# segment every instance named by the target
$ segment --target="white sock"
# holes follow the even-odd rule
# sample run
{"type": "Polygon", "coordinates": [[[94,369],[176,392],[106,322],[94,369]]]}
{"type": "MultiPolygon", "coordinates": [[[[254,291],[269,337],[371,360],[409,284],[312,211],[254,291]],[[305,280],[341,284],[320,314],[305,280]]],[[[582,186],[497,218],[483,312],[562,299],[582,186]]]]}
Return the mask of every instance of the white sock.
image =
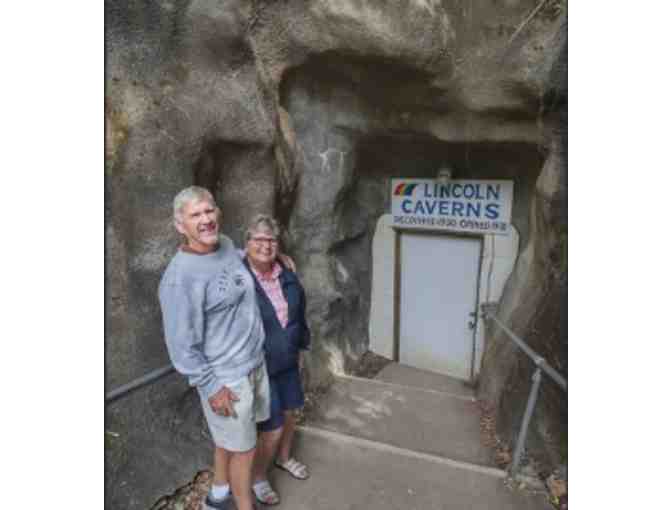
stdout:
{"type": "Polygon", "coordinates": [[[223,485],[216,485],[212,484],[210,493],[213,499],[219,500],[223,499],[228,496],[229,492],[229,484],[223,485]]]}

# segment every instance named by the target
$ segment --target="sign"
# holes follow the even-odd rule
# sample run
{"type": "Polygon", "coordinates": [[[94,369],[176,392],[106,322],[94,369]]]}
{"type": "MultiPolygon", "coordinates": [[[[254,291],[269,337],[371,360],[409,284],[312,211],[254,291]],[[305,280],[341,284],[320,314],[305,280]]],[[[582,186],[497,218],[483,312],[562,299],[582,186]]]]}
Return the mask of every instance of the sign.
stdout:
{"type": "Polygon", "coordinates": [[[392,179],[391,211],[394,226],[416,229],[426,229],[487,234],[509,234],[513,197],[513,181],[501,180],[450,180],[447,185],[440,185],[436,179],[392,179]]]}

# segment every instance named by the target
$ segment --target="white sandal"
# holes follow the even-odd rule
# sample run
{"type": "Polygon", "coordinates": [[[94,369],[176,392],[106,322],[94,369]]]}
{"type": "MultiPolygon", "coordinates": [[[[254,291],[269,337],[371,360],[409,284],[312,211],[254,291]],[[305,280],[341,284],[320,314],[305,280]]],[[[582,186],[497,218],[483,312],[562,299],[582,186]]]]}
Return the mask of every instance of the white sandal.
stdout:
{"type": "Polygon", "coordinates": [[[295,478],[301,480],[305,480],[309,478],[309,474],[307,466],[298,461],[294,458],[290,457],[287,462],[281,463],[276,459],[274,463],[276,467],[280,468],[286,471],[291,474],[295,478]]]}
{"type": "Polygon", "coordinates": [[[270,484],[268,480],[260,480],[262,481],[255,482],[252,487],[253,491],[258,502],[265,505],[270,506],[279,504],[280,500],[279,496],[274,490],[270,484]]]}

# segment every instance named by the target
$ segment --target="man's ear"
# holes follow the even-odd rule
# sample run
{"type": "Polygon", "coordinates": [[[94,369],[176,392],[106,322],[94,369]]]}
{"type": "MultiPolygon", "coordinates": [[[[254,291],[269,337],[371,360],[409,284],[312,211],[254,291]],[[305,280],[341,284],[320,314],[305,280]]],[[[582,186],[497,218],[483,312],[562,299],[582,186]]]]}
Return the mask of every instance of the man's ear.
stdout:
{"type": "Polygon", "coordinates": [[[183,227],[181,223],[178,219],[174,219],[174,225],[177,231],[181,234],[185,235],[185,232],[183,227]]]}

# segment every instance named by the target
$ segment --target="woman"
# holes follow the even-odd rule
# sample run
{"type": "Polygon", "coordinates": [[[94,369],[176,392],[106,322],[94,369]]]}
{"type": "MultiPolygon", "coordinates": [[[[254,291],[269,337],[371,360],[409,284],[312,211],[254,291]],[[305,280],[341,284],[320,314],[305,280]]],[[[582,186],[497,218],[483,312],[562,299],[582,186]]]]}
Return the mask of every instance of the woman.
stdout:
{"type": "Polygon", "coordinates": [[[295,427],[294,410],[304,406],[304,397],[299,369],[302,365],[302,350],[309,348],[310,336],[305,317],[305,293],[295,273],[285,268],[277,258],[279,229],[276,221],[268,215],[257,215],[252,220],[246,234],[246,257],[244,261],[254,278],[258,304],[260,309],[266,335],[264,346],[271,393],[271,414],[269,420],[258,424],[259,437],[253,475],[253,490],[258,501],[267,505],[279,504],[280,498],[268,481],[267,472],[274,457],[276,466],[287,471],[295,478],[305,480],[310,476],[307,467],[290,456],[295,427]]]}

